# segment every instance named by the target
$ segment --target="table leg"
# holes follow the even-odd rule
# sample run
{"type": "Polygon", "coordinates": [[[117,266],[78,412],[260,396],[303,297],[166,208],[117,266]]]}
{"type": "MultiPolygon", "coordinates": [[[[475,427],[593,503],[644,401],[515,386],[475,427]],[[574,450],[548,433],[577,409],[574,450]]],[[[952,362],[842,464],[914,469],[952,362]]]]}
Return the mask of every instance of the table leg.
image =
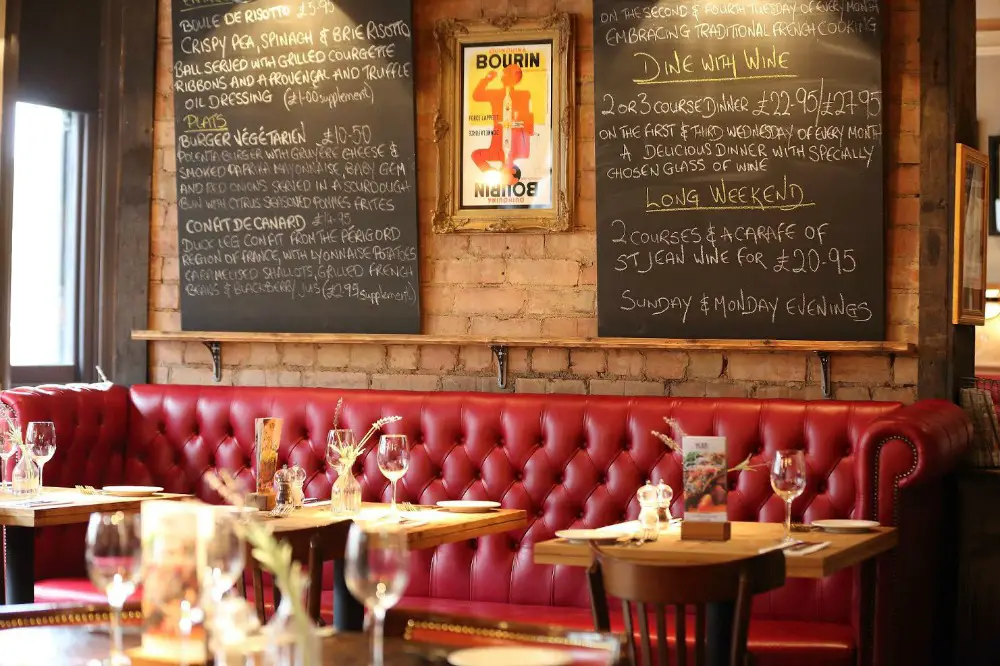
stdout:
{"type": "Polygon", "coordinates": [[[874,631],[875,619],[875,591],[877,572],[877,561],[873,557],[860,563],[860,573],[859,652],[858,663],[862,666],[870,666],[876,663],[874,631]]]}
{"type": "Polygon", "coordinates": [[[34,545],[35,529],[30,527],[14,527],[8,526],[4,528],[5,534],[5,600],[7,604],[26,604],[34,602],[34,585],[35,581],[34,560],[34,545]]]}
{"type": "Polygon", "coordinates": [[[364,626],[364,607],[352,595],[347,587],[345,577],[345,562],[342,558],[334,561],[334,626],[337,631],[362,631],[364,626]]]}
{"type": "Polygon", "coordinates": [[[707,636],[706,659],[708,666],[726,666],[729,662],[729,658],[732,648],[732,639],[735,614],[735,602],[715,602],[707,605],[706,632],[707,636]]]}
{"type": "Polygon", "coordinates": [[[603,632],[610,632],[610,622],[606,591],[604,586],[602,573],[600,563],[595,559],[588,571],[589,592],[593,619],[595,630],[603,632]]]}

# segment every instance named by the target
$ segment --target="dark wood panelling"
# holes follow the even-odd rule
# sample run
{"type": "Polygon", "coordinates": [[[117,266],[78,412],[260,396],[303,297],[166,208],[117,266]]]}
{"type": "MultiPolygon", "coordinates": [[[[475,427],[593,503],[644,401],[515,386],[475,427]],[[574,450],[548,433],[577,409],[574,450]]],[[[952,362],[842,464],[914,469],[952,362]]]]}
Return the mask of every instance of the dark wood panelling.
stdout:
{"type": "Polygon", "coordinates": [[[18,50],[17,30],[20,18],[21,0],[0,0],[0,34],[4,34],[4,43],[0,50],[0,138],[0,388],[9,386],[9,331],[10,301],[12,210],[13,188],[13,157],[14,147],[13,134],[14,108],[17,86],[18,50]]]}
{"type": "Polygon", "coordinates": [[[99,70],[101,0],[43,0],[24,3],[20,25],[19,100],[78,111],[96,111],[99,103],[99,70]]]}
{"type": "Polygon", "coordinates": [[[157,0],[105,0],[103,19],[105,42],[102,58],[102,88],[101,149],[102,193],[100,338],[101,342],[97,361],[111,380],[125,384],[145,382],[148,370],[146,344],[131,341],[131,330],[146,327],[148,301],[153,109],[154,104],[157,0]]]}

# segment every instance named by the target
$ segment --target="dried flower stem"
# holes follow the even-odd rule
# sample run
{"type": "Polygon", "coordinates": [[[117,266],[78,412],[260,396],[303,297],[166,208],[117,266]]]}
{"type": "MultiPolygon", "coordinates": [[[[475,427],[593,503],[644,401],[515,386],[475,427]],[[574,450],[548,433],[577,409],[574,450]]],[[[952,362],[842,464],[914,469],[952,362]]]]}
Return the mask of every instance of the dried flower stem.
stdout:
{"type": "Polygon", "coordinates": [[[20,428],[17,424],[17,419],[15,411],[8,405],[0,403],[0,436],[3,436],[2,428],[7,430],[6,434],[17,447],[23,447],[24,443],[20,428]]]}
{"type": "Polygon", "coordinates": [[[333,447],[339,458],[346,462],[353,463],[363,452],[369,439],[384,426],[402,419],[400,416],[389,416],[381,418],[374,422],[369,430],[361,440],[356,444],[352,446],[334,444],[333,447]]]}
{"type": "MultiPolygon", "coordinates": [[[[681,453],[681,448],[675,439],[669,435],[654,430],[650,433],[658,439],[672,452],[677,453],[681,453]]],[[[749,464],[753,454],[749,454],[746,459],[737,465],[727,470],[727,472],[755,471],[756,468],[767,466],[767,462],[760,463],[753,465],[749,464]]],[[[664,421],[671,429],[671,431],[675,433],[679,431],[679,425],[676,419],[664,417],[664,421]]]]}
{"type": "MultiPolygon", "coordinates": [[[[268,527],[262,523],[251,518],[245,521],[238,521],[236,527],[238,532],[252,547],[252,556],[274,576],[276,585],[289,600],[292,608],[293,620],[304,635],[312,629],[312,623],[303,604],[306,577],[301,566],[293,561],[291,544],[284,542],[278,542],[268,527]]],[[[206,482],[214,490],[229,504],[240,509],[245,505],[242,495],[238,492],[236,482],[226,470],[211,472],[206,475],[206,482]]]]}

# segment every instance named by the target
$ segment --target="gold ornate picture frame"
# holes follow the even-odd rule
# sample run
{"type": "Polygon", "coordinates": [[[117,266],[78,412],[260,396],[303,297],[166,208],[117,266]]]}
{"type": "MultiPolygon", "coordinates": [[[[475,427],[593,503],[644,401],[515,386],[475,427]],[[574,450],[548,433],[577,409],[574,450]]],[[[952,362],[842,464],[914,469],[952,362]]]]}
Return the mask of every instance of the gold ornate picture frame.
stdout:
{"type": "Polygon", "coordinates": [[[955,189],[954,259],[953,272],[953,323],[980,326],[985,324],[987,273],[987,249],[989,220],[988,197],[990,172],[988,156],[966,145],[958,144],[956,150],[955,189]]]}
{"type": "Polygon", "coordinates": [[[438,192],[432,227],[438,233],[541,231],[566,231],[571,225],[575,175],[574,147],[575,97],[573,20],[569,14],[557,13],[541,18],[524,19],[509,15],[481,21],[442,20],[435,27],[440,67],[440,103],[435,116],[435,140],[438,150],[438,192]]]}

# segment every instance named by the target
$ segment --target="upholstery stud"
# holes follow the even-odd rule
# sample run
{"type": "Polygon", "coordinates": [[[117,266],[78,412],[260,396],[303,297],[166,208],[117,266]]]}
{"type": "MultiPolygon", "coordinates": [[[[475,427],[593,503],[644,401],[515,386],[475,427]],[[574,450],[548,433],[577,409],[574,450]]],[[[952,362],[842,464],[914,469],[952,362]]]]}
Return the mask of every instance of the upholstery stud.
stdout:
{"type": "Polygon", "coordinates": [[[729,482],[729,490],[731,491],[735,491],[738,485],[736,480],[734,480],[729,482]]]}

